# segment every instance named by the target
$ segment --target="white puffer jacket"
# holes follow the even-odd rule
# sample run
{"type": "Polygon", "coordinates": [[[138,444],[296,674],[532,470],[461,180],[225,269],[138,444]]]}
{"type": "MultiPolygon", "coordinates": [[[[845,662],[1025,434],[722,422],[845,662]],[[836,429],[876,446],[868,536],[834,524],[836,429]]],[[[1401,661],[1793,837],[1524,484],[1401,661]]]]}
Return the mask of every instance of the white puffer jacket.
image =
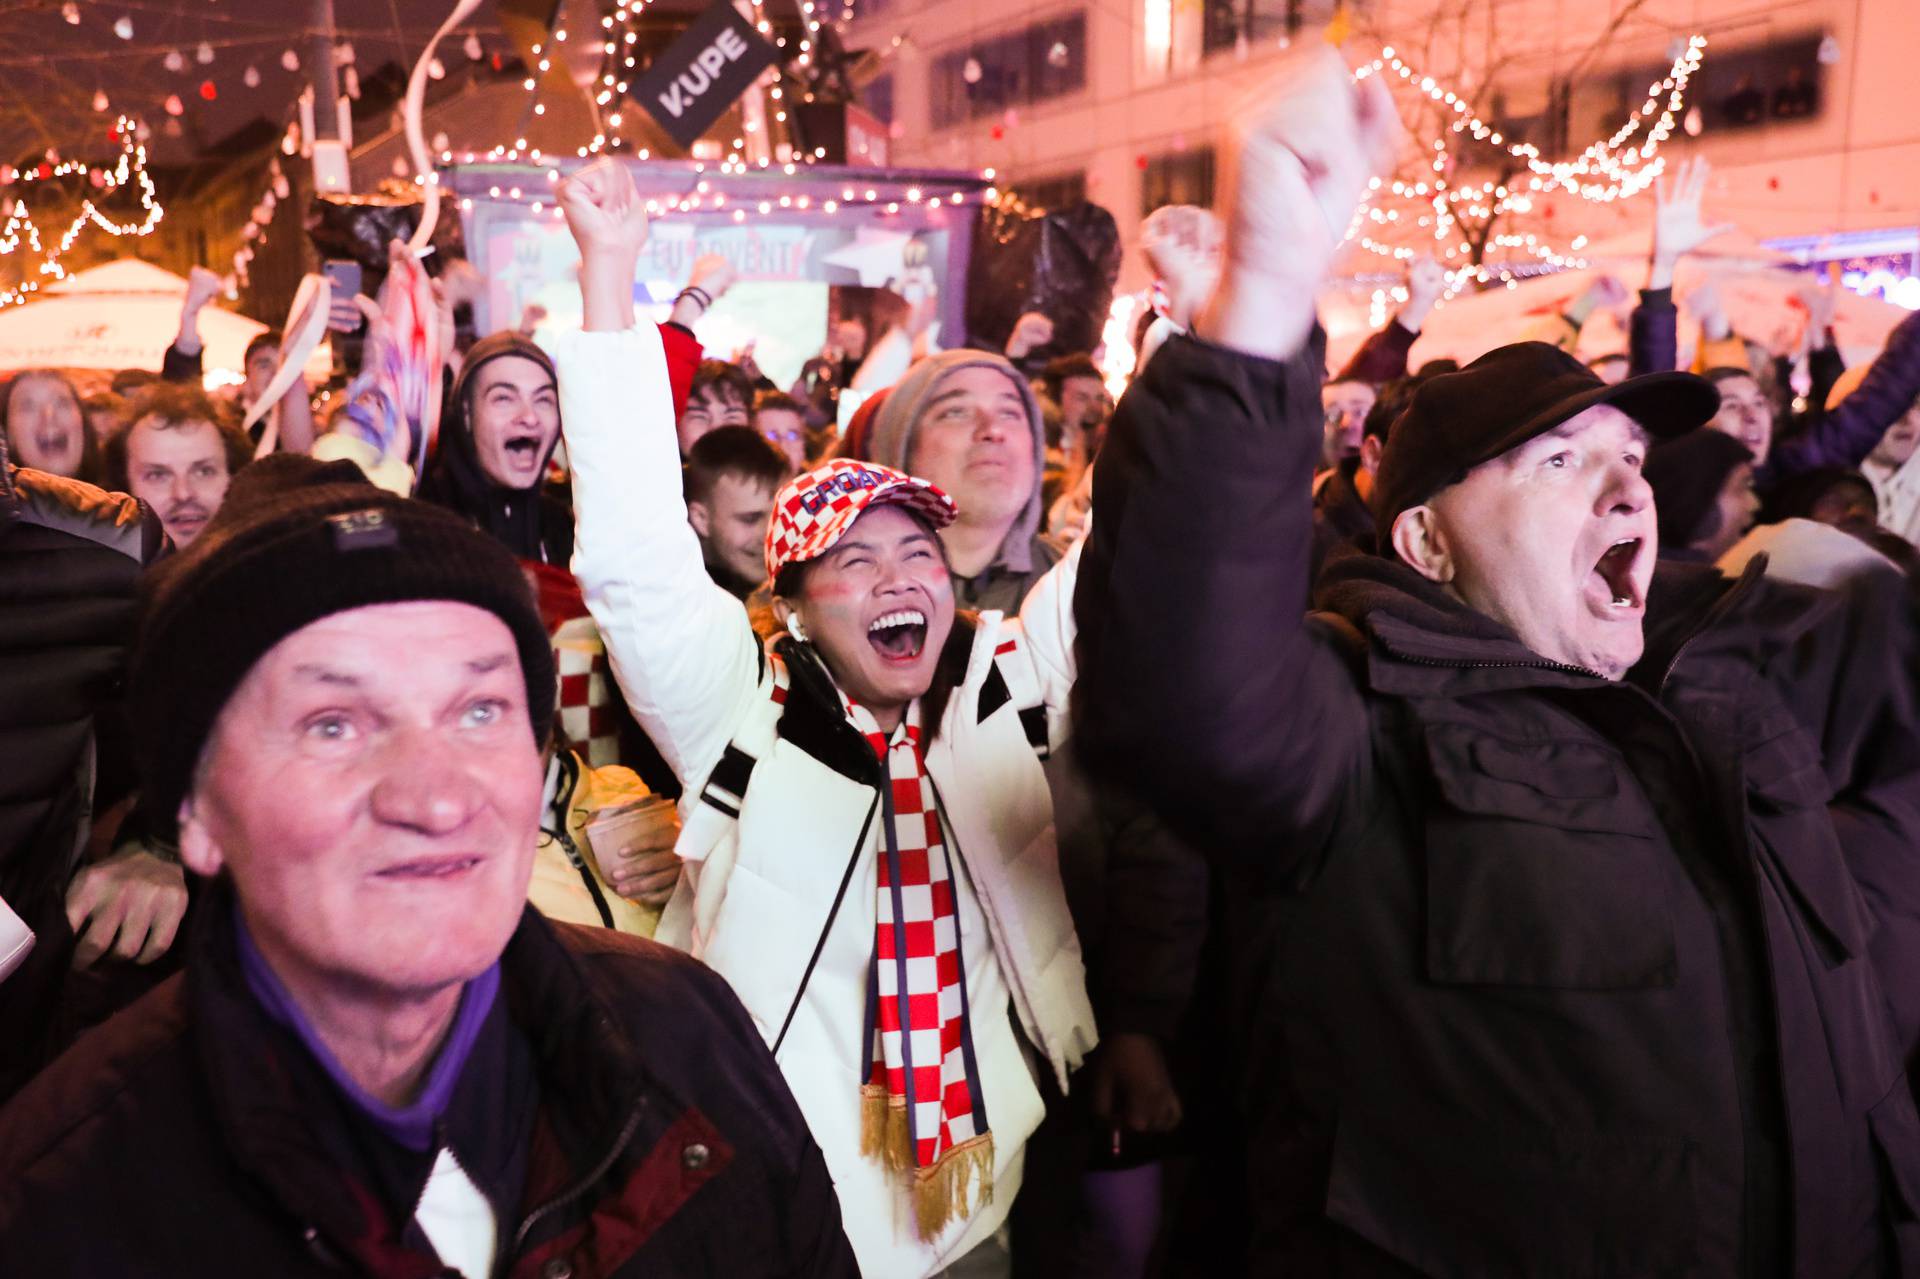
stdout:
{"type": "Polygon", "coordinates": [[[954,1262],[1000,1226],[1019,1186],[1023,1149],[1044,1111],[1020,1035],[1046,1060],[1060,1086],[1096,1041],[1081,956],[1060,883],[1043,758],[1065,738],[1072,670],[1074,554],[1034,587],[1017,620],[985,613],[973,629],[964,669],[925,756],[961,867],[960,930],[985,1106],[995,1141],[995,1198],[930,1241],[918,1240],[899,1180],[859,1152],[858,1094],[868,1061],[861,1034],[875,929],[878,768],[865,740],[842,715],[826,671],[808,650],[786,642],[762,647],[738,601],[710,580],[685,514],[665,365],[657,330],[644,326],[619,333],[569,333],[557,343],[563,419],[574,484],[576,539],[573,565],[629,706],[686,787],[679,846],[687,871],[655,937],[690,950],[728,979],[776,1055],[837,1183],[845,1224],[864,1273],[877,1279],[914,1279],[954,1262]]]}

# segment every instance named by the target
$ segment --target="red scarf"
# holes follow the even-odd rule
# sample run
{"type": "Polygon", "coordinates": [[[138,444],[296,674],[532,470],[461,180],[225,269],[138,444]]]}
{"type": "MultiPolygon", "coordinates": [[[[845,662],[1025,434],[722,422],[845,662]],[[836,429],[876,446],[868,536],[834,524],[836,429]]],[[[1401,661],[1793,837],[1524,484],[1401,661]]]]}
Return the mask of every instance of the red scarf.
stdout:
{"type": "Polygon", "coordinates": [[[921,751],[918,701],[889,738],[864,708],[848,702],[848,713],[886,767],[888,788],[882,795],[883,822],[877,868],[877,926],[874,965],[870,973],[866,1039],[871,1046],[870,1067],[862,1089],[862,1153],[882,1160],[889,1169],[910,1174],[916,1221],[921,1238],[930,1239],[992,1196],[993,1152],[971,1035],[956,902],[954,864],[945,844],[935,793],[921,751]]]}

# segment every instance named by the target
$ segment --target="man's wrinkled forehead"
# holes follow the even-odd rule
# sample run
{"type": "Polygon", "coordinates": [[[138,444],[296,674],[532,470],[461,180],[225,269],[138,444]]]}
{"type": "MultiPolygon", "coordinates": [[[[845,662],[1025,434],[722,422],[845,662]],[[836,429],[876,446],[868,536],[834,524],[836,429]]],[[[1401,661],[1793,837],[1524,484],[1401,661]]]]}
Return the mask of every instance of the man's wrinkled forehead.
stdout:
{"type": "Polygon", "coordinates": [[[1651,444],[1651,435],[1642,424],[1624,412],[1610,405],[1596,405],[1514,446],[1495,458],[1490,463],[1510,463],[1553,443],[1579,443],[1597,430],[1624,427],[1631,441],[1643,450],[1651,444]]]}

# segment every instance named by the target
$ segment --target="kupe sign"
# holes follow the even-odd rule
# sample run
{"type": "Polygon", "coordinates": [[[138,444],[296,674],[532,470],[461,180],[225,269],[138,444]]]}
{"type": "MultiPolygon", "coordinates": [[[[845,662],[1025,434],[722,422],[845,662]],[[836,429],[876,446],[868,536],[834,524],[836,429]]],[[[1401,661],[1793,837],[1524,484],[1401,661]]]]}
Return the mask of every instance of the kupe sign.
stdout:
{"type": "Polygon", "coordinates": [[[679,146],[690,149],[694,141],[740,97],[762,70],[778,61],[778,53],[727,0],[717,0],[633,83],[631,95],[679,146]]]}

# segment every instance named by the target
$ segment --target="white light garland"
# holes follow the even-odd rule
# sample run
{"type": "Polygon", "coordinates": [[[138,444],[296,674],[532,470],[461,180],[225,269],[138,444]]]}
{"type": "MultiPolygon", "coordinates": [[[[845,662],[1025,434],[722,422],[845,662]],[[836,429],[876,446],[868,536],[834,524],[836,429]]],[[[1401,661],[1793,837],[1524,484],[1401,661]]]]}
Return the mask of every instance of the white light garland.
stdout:
{"type": "Polygon", "coordinates": [[[16,173],[14,180],[23,187],[77,175],[109,194],[131,185],[137,188],[143,215],[137,220],[117,222],[103,213],[93,196],[83,197],[80,208],[51,251],[47,251],[25,195],[16,195],[7,218],[0,225],[0,257],[13,255],[24,247],[27,252],[42,255],[41,261],[14,286],[0,286],[0,311],[22,303],[41,288],[42,276],[57,281],[68,276],[62,261],[89,222],[115,237],[142,237],[150,234],[165,215],[146,167],[146,151],[137,121],[125,115],[118,118],[113,135],[119,138],[123,150],[112,167],[95,167],[76,160],[49,162],[16,173]]]}
{"type": "MultiPolygon", "coordinates": [[[[1444,134],[1431,140],[1431,156],[1418,180],[1374,178],[1345,236],[1373,254],[1404,262],[1428,252],[1448,269],[1449,297],[1471,282],[1515,284],[1515,267],[1471,262],[1472,244],[1463,235],[1461,218],[1470,219],[1482,229],[1503,215],[1532,212],[1536,196],[1561,191],[1591,203],[1606,204],[1640,195],[1666,168],[1657,150],[1670,137],[1683,110],[1687,85],[1705,55],[1706,36],[1691,36],[1662,79],[1649,87],[1646,101],[1607,139],[1594,141],[1572,160],[1548,162],[1531,143],[1510,141],[1475,112],[1465,98],[1411,66],[1390,47],[1354,72],[1354,78],[1390,77],[1452,114],[1444,134]],[[1470,137],[1525,165],[1525,173],[1508,182],[1453,183],[1454,147],[1470,137]],[[1424,250],[1384,242],[1367,233],[1367,227],[1409,226],[1432,233],[1424,250]]],[[[1487,237],[1484,246],[1532,258],[1542,270],[1586,267],[1585,260],[1557,249],[1533,233],[1503,233],[1487,237]]],[[[1586,240],[1580,236],[1572,247],[1576,251],[1586,240]]]]}

